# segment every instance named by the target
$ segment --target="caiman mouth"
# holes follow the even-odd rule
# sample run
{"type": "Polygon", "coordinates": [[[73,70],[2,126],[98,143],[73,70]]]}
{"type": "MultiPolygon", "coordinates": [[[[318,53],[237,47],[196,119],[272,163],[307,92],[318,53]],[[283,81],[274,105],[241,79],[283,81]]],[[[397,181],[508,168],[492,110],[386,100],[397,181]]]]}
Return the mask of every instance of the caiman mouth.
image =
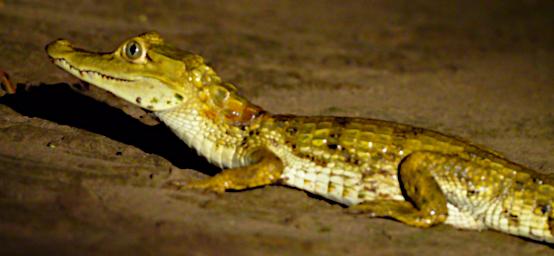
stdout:
{"type": "MultiPolygon", "coordinates": [[[[89,82],[84,81],[80,84],[69,86],[81,94],[107,104],[113,107],[121,110],[133,118],[147,125],[151,126],[159,124],[160,122],[158,118],[153,111],[136,106],[116,96],[116,95],[109,91],[96,86],[88,86],[89,82]]],[[[51,62],[61,67],[71,73],[75,75],[79,74],[81,79],[86,76],[93,77],[93,76],[108,80],[112,80],[122,82],[131,82],[134,80],[123,79],[114,77],[90,70],[81,70],[70,64],[69,62],[62,58],[54,58],[50,57],[51,62]]]]}
{"type": "Polygon", "coordinates": [[[69,72],[78,76],[81,78],[85,78],[86,75],[88,78],[99,79],[110,80],[120,82],[133,82],[133,80],[119,78],[104,74],[97,71],[89,70],[82,70],[70,64],[66,59],[62,58],[50,58],[51,60],[54,64],[64,68],[65,69],[69,72]]]}

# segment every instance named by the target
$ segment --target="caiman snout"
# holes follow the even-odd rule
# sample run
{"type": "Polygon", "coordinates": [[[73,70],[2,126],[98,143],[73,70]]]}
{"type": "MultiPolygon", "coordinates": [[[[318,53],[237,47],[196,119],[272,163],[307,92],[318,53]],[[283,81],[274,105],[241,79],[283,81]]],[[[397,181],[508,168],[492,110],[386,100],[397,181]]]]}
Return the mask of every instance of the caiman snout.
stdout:
{"type": "Polygon", "coordinates": [[[73,48],[68,40],[62,39],[58,39],[46,45],[45,49],[48,55],[52,58],[59,58],[59,55],[63,54],[65,52],[69,51],[73,51],[73,48]]]}

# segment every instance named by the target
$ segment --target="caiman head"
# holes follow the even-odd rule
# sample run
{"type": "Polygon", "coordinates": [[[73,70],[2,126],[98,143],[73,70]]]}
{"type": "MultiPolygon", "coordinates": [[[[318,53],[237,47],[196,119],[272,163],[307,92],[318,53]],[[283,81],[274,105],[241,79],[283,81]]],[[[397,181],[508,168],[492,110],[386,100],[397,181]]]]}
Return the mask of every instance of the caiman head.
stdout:
{"type": "Polygon", "coordinates": [[[53,63],[82,80],[108,91],[125,100],[140,107],[153,111],[162,111],[171,109],[186,103],[190,99],[195,97],[201,87],[207,84],[220,83],[219,78],[212,69],[205,65],[202,56],[183,51],[165,43],[163,39],[156,32],[150,32],[128,39],[111,53],[100,53],[88,51],[73,47],[69,41],[61,39],[47,45],[46,50],[53,63]]]}

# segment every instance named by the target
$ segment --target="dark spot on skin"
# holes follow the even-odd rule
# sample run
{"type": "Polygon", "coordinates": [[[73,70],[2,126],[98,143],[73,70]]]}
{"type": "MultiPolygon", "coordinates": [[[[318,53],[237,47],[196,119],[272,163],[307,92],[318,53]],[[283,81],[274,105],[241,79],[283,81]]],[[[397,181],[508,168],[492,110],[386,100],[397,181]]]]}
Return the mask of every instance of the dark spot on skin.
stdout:
{"type": "Polygon", "coordinates": [[[378,197],[381,201],[382,200],[390,199],[390,195],[382,193],[378,193],[378,197]]]}
{"type": "Polygon", "coordinates": [[[417,136],[419,134],[423,133],[423,129],[416,127],[412,127],[414,128],[410,129],[410,133],[411,132],[413,136],[417,136]]]}
{"type": "MultiPolygon", "coordinates": [[[[365,178],[373,176],[375,173],[372,168],[366,168],[362,170],[362,179],[366,179],[365,178]]],[[[373,184],[374,187],[377,184],[373,184]]],[[[373,192],[375,192],[374,190],[373,192]]]]}
{"type": "Polygon", "coordinates": [[[546,215],[547,214],[551,212],[552,210],[552,208],[550,204],[546,204],[546,205],[539,206],[541,210],[542,214],[546,215]]]}
{"type": "Polygon", "coordinates": [[[524,182],[522,181],[517,180],[515,181],[516,189],[519,190],[523,189],[524,185],[524,182]]]}
{"type": "Polygon", "coordinates": [[[155,175],[151,173],[149,176],[150,179],[153,179],[154,176],[155,175]]]}
{"type": "Polygon", "coordinates": [[[317,165],[322,167],[326,167],[327,166],[327,162],[319,159],[312,158],[312,161],[317,165]]]}
{"type": "Polygon", "coordinates": [[[380,168],[377,173],[378,173],[383,176],[387,176],[389,173],[390,172],[385,169],[380,168]]]}
{"type": "Polygon", "coordinates": [[[508,220],[510,225],[519,225],[519,221],[518,216],[510,213],[508,216],[508,220]]]}
{"type": "Polygon", "coordinates": [[[166,102],[167,105],[170,105],[171,103],[170,99],[169,101],[168,99],[166,102]]]}
{"type": "Polygon", "coordinates": [[[351,162],[352,159],[350,154],[346,152],[343,152],[343,157],[346,159],[343,161],[347,162],[351,162]]]}
{"type": "Polygon", "coordinates": [[[291,147],[292,145],[292,149],[296,149],[297,145],[296,147],[296,144],[292,144],[291,147]]]}
{"type": "Polygon", "coordinates": [[[121,156],[122,154],[122,152],[121,151],[117,151],[116,154],[116,156],[121,156]]]}
{"type": "Polygon", "coordinates": [[[334,150],[338,148],[338,145],[336,144],[327,144],[327,147],[332,150],[334,150]]]}
{"type": "Polygon", "coordinates": [[[287,132],[290,134],[293,134],[297,132],[297,129],[294,127],[289,127],[291,128],[287,128],[287,132]]]}
{"type": "Polygon", "coordinates": [[[178,101],[182,101],[183,100],[183,96],[177,93],[176,92],[175,97],[178,101]]]}
{"type": "Polygon", "coordinates": [[[243,138],[241,142],[241,146],[245,146],[247,143],[247,137],[243,137],[243,138]]]}
{"type": "Polygon", "coordinates": [[[367,188],[368,191],[374,193],[378,192],[377,191],[376,187],[372,187],[374,186],[367,188]]]}
{"type": "Polygon", "coordinates": [[[549,216],[548,219],[548,225],[551,235],[554,235],[554,216],[549,216]]]}
{"type": "Polygon", "coordinates": [[[473,196],[477,194],[478,192],[475,190],[468,190],[467,194],[470,196],[473,196]]]}
{"type": "Polygon", "coordinates": [[[158,99],[157,98],[153,98],[149,101],[152,103],[157,103],[158,101],[158,99]]]}
{"type": "Polygon", "coordinates": [[[141,97],[137,97],[135,101],[136,101],[137,104],[140,104],[142,100],[141,97]]]}
{"type": "Polygon", "coordinates": [[[153,62],[153,59],[149,56],[148,52],[145,57],[146,57],[146,58],[149,62],[153,62]]]}
{"type": "Polygon", "coordinates": [[[249,134],[247,135],[252,136],[254,135],[254,131],[249,131],[249,134]]]}
{"type": "Polygon", "coordinates": [[[340,126],[345,126],[349,123],[349,119],[345,117],[337,117],[336,119],[335,117],[335,122],[340,126]]]}

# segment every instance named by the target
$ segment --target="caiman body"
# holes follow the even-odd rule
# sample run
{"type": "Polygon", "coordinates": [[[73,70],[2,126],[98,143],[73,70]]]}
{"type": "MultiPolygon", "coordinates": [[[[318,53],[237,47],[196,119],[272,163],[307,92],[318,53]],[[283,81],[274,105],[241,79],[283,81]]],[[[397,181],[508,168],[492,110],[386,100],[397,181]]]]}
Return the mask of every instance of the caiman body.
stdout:
{"type": "Polygon", "coordinates": [[[548,243],[554,243],[554,182],[550,178],[508,160],[498,154],[453,136],[397,123],[371,119],[336,117],[310,117],[287,115],[274,115],[251,103],[239,94],[234,86],[222,81],[200,56],[167,45],[157,33],[146,33],[130,39],[112,53],[93,53],[73,48],[66,40],[59,40],[47,45],[47,52],[55,64],[83,80],[113,93],[117,96],[153,112],[185,142],[213,163],[227,169],[208,179],[187,183],[173,182],[183,188],[202,189],[220,192],[230,189],[237,190],[271,184],[283,184],[302,189],[348,206],[349,210],[374,216],[389,217],[417,227],[427,227],[443,222],[459,228],[480,230],[490,228],[548,243]]]}

